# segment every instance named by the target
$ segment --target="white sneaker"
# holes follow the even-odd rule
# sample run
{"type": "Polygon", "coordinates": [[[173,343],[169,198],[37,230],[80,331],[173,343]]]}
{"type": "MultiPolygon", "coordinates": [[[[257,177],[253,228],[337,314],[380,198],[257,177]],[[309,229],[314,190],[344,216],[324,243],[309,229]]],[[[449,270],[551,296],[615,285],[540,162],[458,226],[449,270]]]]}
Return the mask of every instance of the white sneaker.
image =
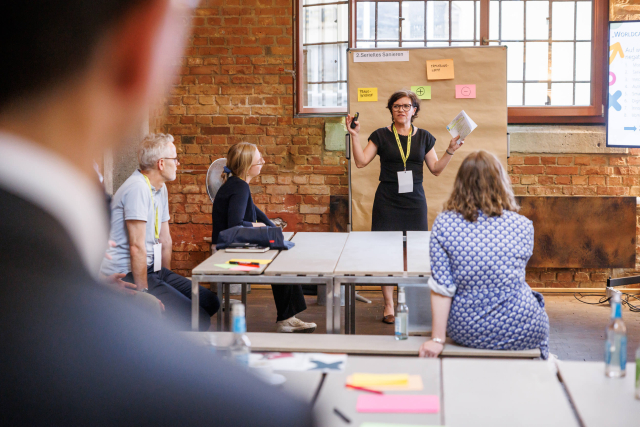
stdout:
{"type": "Polygon", "coordinates": [[[299,319],[294,316],[290,318],[282,321],[277,321],[277,332],[286,333],[310,333],[314,332],[317,326],[316,324],[311,322],[307,323],[299,319]]]}

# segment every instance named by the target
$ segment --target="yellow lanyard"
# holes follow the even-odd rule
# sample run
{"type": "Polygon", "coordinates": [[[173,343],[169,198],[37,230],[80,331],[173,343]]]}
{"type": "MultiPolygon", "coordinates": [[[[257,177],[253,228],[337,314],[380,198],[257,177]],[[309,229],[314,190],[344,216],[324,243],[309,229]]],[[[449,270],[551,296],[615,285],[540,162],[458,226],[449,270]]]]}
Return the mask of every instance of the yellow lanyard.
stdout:
{"type": "Polygon", "coordinates": [[[142,174],[146,181],[150,189],[152,206],[154,206],[155,210],[155,222],[154,226],[155,234],[155,239],[158,240],[159,238],[159,228],[160,230],[159,224],[158,209],[155,205],[154,201],[153,192],[150,182],[150,181],[146,175],[142,174]]]}
{"type": "Polygon", "coordinates": [[[404,169],[406,172],[406,166],[407,160],[410,154],[411,142],[411,138],[413,131],[413,127],[411,124],[410,134],[409,132],[407,144],[407,149],[406,156],[402,148],[398,133],[395,127],[395,123],[392,126],[397,143],[404,165],[404,169]]]}

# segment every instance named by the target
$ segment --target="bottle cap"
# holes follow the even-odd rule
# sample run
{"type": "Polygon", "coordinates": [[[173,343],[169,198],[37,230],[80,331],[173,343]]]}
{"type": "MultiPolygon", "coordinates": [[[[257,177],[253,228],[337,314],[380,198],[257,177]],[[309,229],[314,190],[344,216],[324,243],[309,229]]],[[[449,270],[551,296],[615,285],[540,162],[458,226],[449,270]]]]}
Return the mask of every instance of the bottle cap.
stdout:
{"type": "Polygon", "coordinates": [[[405,292],[403,287],[399,287],[398,292],[398,303],[406,303],[406,301],[405,292]]]}
{"type": "Polygon", "coordinates": [[[245,315],[245,309],[244,304],[240,303],[237,303],[232,305],[232,314],[235,318],[235,316],[240,316],[244,317],[245,315]]]}

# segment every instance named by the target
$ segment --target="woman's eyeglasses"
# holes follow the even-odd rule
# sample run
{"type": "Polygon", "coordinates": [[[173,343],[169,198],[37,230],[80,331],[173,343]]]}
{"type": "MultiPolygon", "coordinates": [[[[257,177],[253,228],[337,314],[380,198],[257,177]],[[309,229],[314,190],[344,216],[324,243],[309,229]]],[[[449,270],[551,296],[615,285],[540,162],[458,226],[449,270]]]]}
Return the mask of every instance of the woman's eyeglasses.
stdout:
{"type": "Polygon", "coordinates": [[[404,111],[409,111],[413,106],[410,104],[395,104],[391,106],[394,111],[400,111],[401,109],[404,111]]]}

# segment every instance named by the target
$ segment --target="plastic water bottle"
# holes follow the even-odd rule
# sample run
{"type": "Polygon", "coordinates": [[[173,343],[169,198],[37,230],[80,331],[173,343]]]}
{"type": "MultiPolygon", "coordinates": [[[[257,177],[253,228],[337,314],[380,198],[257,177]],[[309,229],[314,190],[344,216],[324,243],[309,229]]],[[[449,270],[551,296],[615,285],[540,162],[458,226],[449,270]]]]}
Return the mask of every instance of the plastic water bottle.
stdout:
{"type": "Polygon", "coordinates": [[[622,319],[622,314],[621,298],[619,293],[614,293],[610,300],[611,308],[611,319],[606,331],[605,356],[605,375],[608,377],[623,377],[626,375],[627,341],[627,332],[626,327],[622,319]]]}
{"type": "Polygon", "coordinates": [[[398,303],[396,311],[395,320],[395,340],[404,340],[408,339],[408,314],[409,310],[406,304],[406,299],[404,289],[403,287],[399,287],[398,294],[398,303]]]}
{"type": "Polygon", "coordinates": [[[232,321],[234,338],[230,348],[231,358],[239,364],[248,368],[249,364],[249,357],[251,345],[246,333],[245,306],[240,303],[232,305],[232,321]]]}

